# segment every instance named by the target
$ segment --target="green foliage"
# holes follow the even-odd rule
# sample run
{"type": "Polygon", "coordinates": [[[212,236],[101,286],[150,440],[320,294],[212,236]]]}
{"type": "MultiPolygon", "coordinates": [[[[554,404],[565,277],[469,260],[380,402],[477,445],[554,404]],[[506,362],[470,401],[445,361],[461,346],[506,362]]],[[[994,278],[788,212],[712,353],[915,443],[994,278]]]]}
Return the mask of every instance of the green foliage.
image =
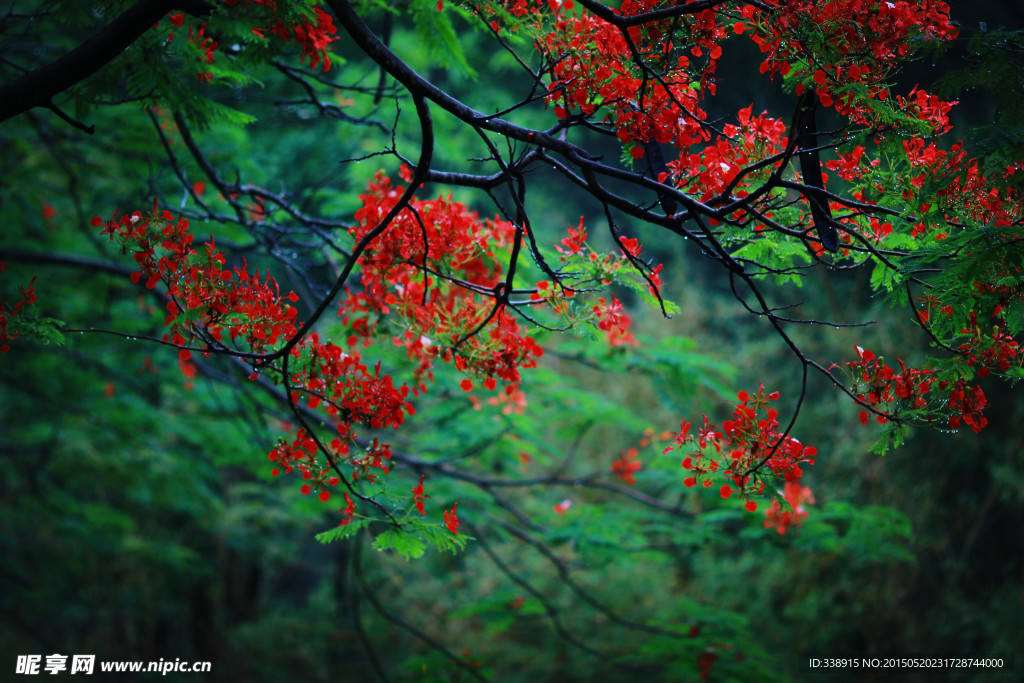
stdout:
{"type": "Polygon", "coordinates": [[[332,529],[316,534],[315,539],[322,544],[327,544],[342,540],[347,539],[355,535],[361,530],[370,524],[371,520],[364,518],[353,518],[349,524],[345,525],[340,525],[332,529]]]}
{"type": "Polygon", "coordinates": [[[457,66],[464,74],[473,79],[477,79],[477,74],[470,64],[465,55],[449,13],[438,11],[436,4],[428,0],[413,0],[407,10],[414,20],[418,38],[426,47],[431,57],[437,60],[442,67],[457,66]]]}
{"type": "Polygon", "coordinates": [[[874,506],[857,507],[846,502],[836,501],[825,506],[816,517],[805,524],[796,543],[796,547],[817,552],[834,553],[855,562],[873,562],[890,563],[896,560],[912,563],[917,559],[908,548],[912,535],[911,523],[905,515],[890,507],[874,506]]]}
{"type": "Polygon", "coordinates": [[[426,544],[418,535],[407,532],[399,528],[390,528],[374,538],[373,548],[381,551],[392,550],[405,559],[416,559],[422,557],[426,549],[426,544]]]}
{"type": "MultiPolygon", "coordinates": [[[[1020,105],[1024,98],[1024,42],[1021,31],[1000,29],[991,31],[972,31],[966,47],[967,55],[966,63],[941,74],[934,87],[939,95],[949,99],[959,96],[966,100],[982,92],[994,99],[994,112],[991,122],[971,129],[971,147],[981,160],[983,169],[997,172],[1019,160],[1024,147],[1024,134],[1022,128],[1024,113],[1020,105]]],[[[1013,179],[1012,184],[1020,188],[1020,179],[1013,179]]]]}
{"type": "MultiPolygon", "coordinates": [[[[753,240],[748,240],[749,231],[737,231],[736,237],[743,240],[742,246],[733,253],[734,258],[748,260],[752,263],[764,264],[770,268],[761,269],[754,267],[753,277],[759,279],[773,279],[776,284],[802,286],[804,280],[799,267],[811,262],[811,255],[803,245],[782,237],[775,233],[769,233],[759,236],[753,240]]],[[[795,216],[795,212],[783,210],[779,214],[795,216]]]]}
{"type": "Polygon", "coordinates": [[[410,518],[400,527],[392,527],[375,536],[373,542],[373,548],[380,551],[392,550],[400,556],[408,560],[421,558],[428,548],[455,553],[464,549],[471,538],[463,534],[453,534],[440,525],[425,523],[410,518]]]}
{"type": "Polygon", "coordinates": [[[63,346],[65,342],[65,337],[62,331],[64,322],[55,318],[40,317],[34,307],[27,306],[17,315],[13,317],[7,328],[8,335],[15,335],[23,341],[31,341],[45,345],[63,346]]]}
{"type": "Polygon", "coordinates": [[[167,42],[167,36],[150,30],[110,64],[71,90],[74,114],[79,121],[87,121],[93,116],[97,106],[106,106],[109,93],[114,90],[122,91],[124,100],[145,108],[157,107],[167,111],[179,113],[202,131],[217,123],[232,125],[246,125],[255,121],[255,117],[216,100],[211,95],[211,85],[253,86],[257,84],[256,79],[242,69],[238,63],[221,58],[207,64],[200,47],[179,35],[177,40],[167,42]],[[209,83],[199,78],[198,74],[209,74],[209,83]]]}
{"type": "Polygon", "coordinates": [[[629,358],[629,368],[651,377],[661,402],[666,405],[672,405],[673,400],[681,393],[707,392],[722,399],[731,397],[736,374],[735,368],[720,358],[700,352],[699,341],[680,336],[669,336],[659,341],[644,339],[642,347],[629,358]]]}

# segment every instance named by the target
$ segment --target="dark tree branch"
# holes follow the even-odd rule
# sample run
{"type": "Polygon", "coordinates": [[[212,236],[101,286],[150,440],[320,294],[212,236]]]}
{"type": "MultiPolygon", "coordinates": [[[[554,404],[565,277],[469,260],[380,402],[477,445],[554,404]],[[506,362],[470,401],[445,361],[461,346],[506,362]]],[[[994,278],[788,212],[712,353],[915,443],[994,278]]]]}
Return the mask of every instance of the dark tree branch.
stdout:
{"type": "MultiPolygon", "coordinates": [[[[818,190],[823,190],[824,186],[819,153],[817,149],[817,135],[815,113],[818,102],[816,94],[809,88],[798,102],[797,116],[801,122],[799,128],[799,155],[801,172],[805,184],[818,190]]],[[[823,246],[830,252],[838,251],[839,244],[839,236],[827,202],[816,193],[807,195],[814,225],[823,246]]]]}
{"type": "Polygon", "coordinates": [[[95,258],[70,254],[42,252],[16,247],[0,246],[0,257],[28,263],[37,263],[82,268],[94,271],[100,271],[123,276],[128,276],[135,272],[133,268],[95,258]]]}
{"type": "Polygon", "coordinates": [[[483,534],[477,532],[476,537],[477,542],[481,548],[499,570],[514,583],[522,588],[540,602],[553,629],[566,642],[585,653],[598,659],[628,670],[636,670],[643,667],[635,664],[616,661],[613,657],[590,646],[570,633],[562,621],[559,608],[552,603],[543,593],[509,567],[496,553],[485,539],[483,534]]]}

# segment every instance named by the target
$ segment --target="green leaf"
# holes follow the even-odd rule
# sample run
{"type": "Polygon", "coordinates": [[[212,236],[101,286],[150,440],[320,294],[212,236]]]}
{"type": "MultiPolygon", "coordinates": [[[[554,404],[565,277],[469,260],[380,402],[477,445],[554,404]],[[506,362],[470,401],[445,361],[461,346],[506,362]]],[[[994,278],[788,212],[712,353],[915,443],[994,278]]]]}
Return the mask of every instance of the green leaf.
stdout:
{"type": "Polygon", "coordinates": [[[447,551],[455,554],[465,548],[471,538],[464,534],[453,534],[445,527],[439,525],[427,524],[423,524],[419,529],[425,541],[434,548],[440,551],[447,551]]]}
{"type": "Polygon", "coordinates": [[[327,531],[316,534],[315,539],[322,544],[327,544],[348,538],[354,535],[369,524],[371,520],[364,518],[353,518],[349,524],[336,527],[327,531]]]}
{"type": "Polygon", "coordinates": [[[430,0],[414,0],[409,9],[417,28],[418,36],[432,57],[439,61],[440,65],[446,67],[456,64],[463,73],[473,79],[477,79],[477,73],[468,62],[448,13],[437,10],[436,4],[430,0]]]}
{"type": "Polygon", "coordinates": [[[406,559],[415,559],[421,557],[426,549],[426,545],[419,537],[396,528],[392,528],[378,535],[374,540],[373,547],[380,551],[393,550],[406,559]]]}

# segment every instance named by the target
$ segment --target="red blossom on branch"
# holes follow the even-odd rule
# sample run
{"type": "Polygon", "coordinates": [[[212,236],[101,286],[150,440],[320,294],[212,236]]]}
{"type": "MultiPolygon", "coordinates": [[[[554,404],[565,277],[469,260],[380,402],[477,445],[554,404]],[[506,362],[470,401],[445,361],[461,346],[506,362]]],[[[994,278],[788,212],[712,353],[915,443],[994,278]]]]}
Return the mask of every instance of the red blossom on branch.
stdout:
{"type": "Polygon", "coordinates": [[[417,510],[421,515],[425,515],[424,500],[430,497],[424,494],[423,483],[425,475],[421,475],[418,485],[413,488],[415,506],[417,510]]]}
{"type": "Polygon", "coordinates": [[[315,69],[322,60],[324,72],[330,70],[331,63],[327,49],[329,45],[337,39],[334,35],[338,30],[333,23],[333,18],[318,7],[315,7],[315,21],[303,20],[290,24],[279,20],[274,23],[270,30],[272,34],[284,41],[295,40],[302,48],[302,60],[309,59],[311,69],[315,69]]]}
{"type": "MultiPolygon", "coordinates": [[[[854,389],[858,399],[878,412],[877,421],[883,423],[892,420],[903,420],[908,412],[912,419],[928,421],[939,415],[952,428],[957,429],[964,423],[977,433],[988,424],[983,412],[988,402],[980,386],[971,386],[963,379],[937,381],[934,368],[907,368],[902,360],[897,359],[898,372],[869,350],[857,346],[858,360],[844,364],[854,375],[854,389]]],[[[860,412],[861,423],[867,423],[869,418],[866,412],[860,412]]],[[[970,364],[972,356],[968,353],[965,363],[970,364]]]]}
{"type": "Polygon", "coordinates": [[[722,498],[729,498],[736,492],[751,512],[758,507],[748,496],[762,494],[765,489],[764,479],[767,472],[790,483],[798,482],[803,474],[803,465],[813,465],[817,452],[815,448],[804,445],[796,439],[779,431],[778,411],[770,405],[780,397],[779,392],[766,393],[762,385],[754,396],[743,390],[738,392],[736,405],[731,419],[724,421],[719,429],[704,415],[704,426],[699,430],[696,438],[689,433],[691,426],[689,422],[682,423],[673,444],[664,449],[664,454],[681,448],[687,454],[680,464],[688,475],[682,483],[689,489],[701,481],[705,487],[711,487],[716,479],[723,479],[727,482],[718,489],[722,498]]]}
{"type": "MultiPolygon", "coordinates": [[[[543,350],[529,336],[506,307],[476,292],[491,291],[504,282],[503,267],[495,252],[511,246],[516,228],[504,220],[481,219],[462,204],[440,196],[434,200],[412,200],[362,255],[361,292],[349,291],[338,312],[354,332],[349,345],[362,341],[369,343],[382,316],[391,316],[406,330],[392,338],[417,364],[418,391],[425,391],[435,361],[451,362],[461,371],[486,378],[503,381],[511,394],[521,383],[520,369],[534,367],[543,350]]],[[[353,238],[360,241],[397,202],[403,188],[380,172],[361,198],[363,205],[356,213],[357,224],[351,231],[353,238]]]]}
{"type": "Polygon", "coordinates": [[[457,534],[457,531],[460,521],[456,514],[457,502],[453,504],[451,511],[444,511],[444,523],[448,530],[453,534],[457,534]]]}
{"type": "Polygon", "coordinates": [[[344,509],[337,511],[344,517],[338,526],[344,526],[350,524],[355,512],[355,503],[350,498],[347,491],[342,492],[347,505],[344,509]]]}
{"type": "Polygon", "coordinates": [[[37,299],[37,295],[35,291],[35,277],[33,277],[26,289],[19,289],[20,299],[9,308],[5,302],[0,301],[0,353],[7,353],[10,347],[7,342],[16,339],[20,334],[16,331],[9,331],[9,326],[17,316],[21,314],[24,308],[35,303],[37,299]]]}
{"type": "Polygon", "coordinates": [[[561,253],[566,255],[579,254],[584,250],[587,237],[587,231],[583,224],[583,218],[581,215],[578,227],[570,226],[568,229],[568,237],[561,239],[561,246],[556,245],[555,249],[561,253]]]}
{"type": "Polygon", "coordinates": [[[613,347],[624,346],[635,346],[639,344],[629,330],[632,324],[630,316],[624,312],[623,303],[613,295],[610,303],[604,298],[600,298],[597,304],[593,305],[593,313],[597,320],[597,327],[606,333],[609,345],[613,347]]]}
{"type": "Polygon", "coordinates": [[[787,482],[782,493],[783,498],[788,507],[784,507],[777,499],[773,500],[770,508],[766,511],[764,524],[766,528],[774,528],[781,535],[785,535],[789,529],[802,524],[809,514],[805,506],[815,502],[811,489],[796,483],[787,482]]]}
{"type": "Polygon", "coordinates": [[[303,17],[296,21],[281,19],[275,0],[226,0],[226,6],[239,8],[258,7],[257,12],[262,12],[261,21],[266,23],[251,29],[252,33],[264,39],[269,34],[285,42],[293,40],[302,47],[301,61],[308,59],[310,68],[315,70],[322,61],[325,72],[330,70],[331,64],[328,50],[329,44],[337,40],[337,28],[333,22],[333,17],[318,7],[312,7],[313,16],[309,18],[303,17]]]}
{"type": "MultiPolygon", "coordinates": [[[[120,245],[125,253],[131,253],[140,270],[131,279],[152,288],[163,281],[168,297],[165,339],[178,346],[200,345],[208,350],[234,348],[243,341],[250,352],[266,353],[297,333],[294,293],[282,296],[274,279],[250,273],[244,264],[229,271],[223,267],[226,261],[212,242],[195,250],[187,219],[179,219],[155,206],[148,217],[136,212],[107,220],[95,217],[91,223],[120,245]]],[[[397,428],[413,410],[407,399],[409,388],[395,386],[392,377],[363,363],[357,350],[346,351],[330,343],[321,343],[315,332],[292,348],[291,400],[297,404],[304,397],[311,409],[324,405],[329,416],[336,418],[339,437],[331,442],[331,452],[320,459],[315,441],[300,428],[290,445],[283,441],[269,453],[277,476],[282,466],[286,473],[297,467],[319,489],[337,484],[331,465],[337,459],[349,459],[355,475],[373,480],[372,470],[389,471],[390,447],[375,440],[361,455],[349,453],[355,438],[352,424],[362,424],[374,429],[397,428]]],[[[182,371],[190,381],[196,370],[184,348],[181,355],[182,371]]]]}
{"type": "Polygon", "coordinates": [[[611,467],[612,472],[628,485],[632,487],[635,483],[634,473],[640,470],[643,466],[642,462],[638,460],[638,451],[634,446],[627,450],[620,452],[619,456],[613,463],[611,467]]]}

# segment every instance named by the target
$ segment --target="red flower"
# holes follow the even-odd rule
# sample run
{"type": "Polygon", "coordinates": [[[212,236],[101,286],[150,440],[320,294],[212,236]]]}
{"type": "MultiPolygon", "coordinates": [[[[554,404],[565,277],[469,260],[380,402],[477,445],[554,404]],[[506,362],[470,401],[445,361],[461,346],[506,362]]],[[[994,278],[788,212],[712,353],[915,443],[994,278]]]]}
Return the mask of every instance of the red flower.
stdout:
{"type": "Polygon", "coordinates": [[[21,299],[8,310],[6,303],[0,301],[0,353],[8,353],[10,346],[4,342],[9,340],[13,340],[18,337],[19,332],[8,332],[8,326],[14,317],[21,313],[24,306],[35,303],[37,296],[34,287],[35,277],[33,277],[29,285],[28,289],[20,289],[21,299]]]}
{"type": "Polygon", "coordinates": [[[620,239],[625,252],[635,257],[639,256],[642,247],[638,240],[633,238],[624,237],[620,239]]]}
{"type": "Polygon", "coordinates": [[[569,236],[561,240],[561,247],[556,245],[555,249],[559,252],[566,255],[579,253],[583,250],[587,235],[586,229],[583,225],[583,217],[581,216],[578,227],[569,226],[568,233],[569,236]]]}
{"type": "Polygon", "coordinates": [[[633,486],[635,483],[634,473],[642,468],[642,463],[636,459],[638,455],[636,448],[631,448],[626,451],[620,452],[619,456],[613,463],[611,468],[614,473],[628,485],[633,486]]]}
{"type": "Polygon", "coordinates": [[[789,505],[791,509],[784,509],[777,500],[773,500],[771,508],[766,511],[764,525],[767,528],[775,527],[776,531],[781,535],[785,535],[789,528],[800,525],[809,514],[803,505],[815,503],[811,489],[794,483],[786,483],[783,495],[784,499],[789,505]]]}
{"type": "Polygon", "coordinates": [[[597,327],[607,333],[609,344],[613,347],[627,345],[637,345],[637,341],[629,331],[631,324],[631,317],[624,312],[622,302],[613,295],[610,305],[604,298],[600,298],[598,304],[593,306],[593,312],[597,319],[597,327]]]}
{"type": "Polygon", "coordinates": [[[416,509],[423,515],[425,515],[425,510],[423,500],[430,497],[424,494],[423,481],[426,476],[422,474],[418,485],[413,489],[415,505],[416,509]]]}
{"type": "Polygon", "coordinates": [[[354,501],[350,499],[347,491],[345,491],[343,495],[348,505],[344,509],[338,511],[345,517],[339,524],[339,526],[347,525],[351,522],[355,509],[354,501]]]}
{"type": "Polygon", "coordinates": [[[449,531],[454,534],[458,533],[457,529],[460,522],[456,514],[457,502],[453,504],[452,511],[444,511],[444,522],[449,531]]]}

